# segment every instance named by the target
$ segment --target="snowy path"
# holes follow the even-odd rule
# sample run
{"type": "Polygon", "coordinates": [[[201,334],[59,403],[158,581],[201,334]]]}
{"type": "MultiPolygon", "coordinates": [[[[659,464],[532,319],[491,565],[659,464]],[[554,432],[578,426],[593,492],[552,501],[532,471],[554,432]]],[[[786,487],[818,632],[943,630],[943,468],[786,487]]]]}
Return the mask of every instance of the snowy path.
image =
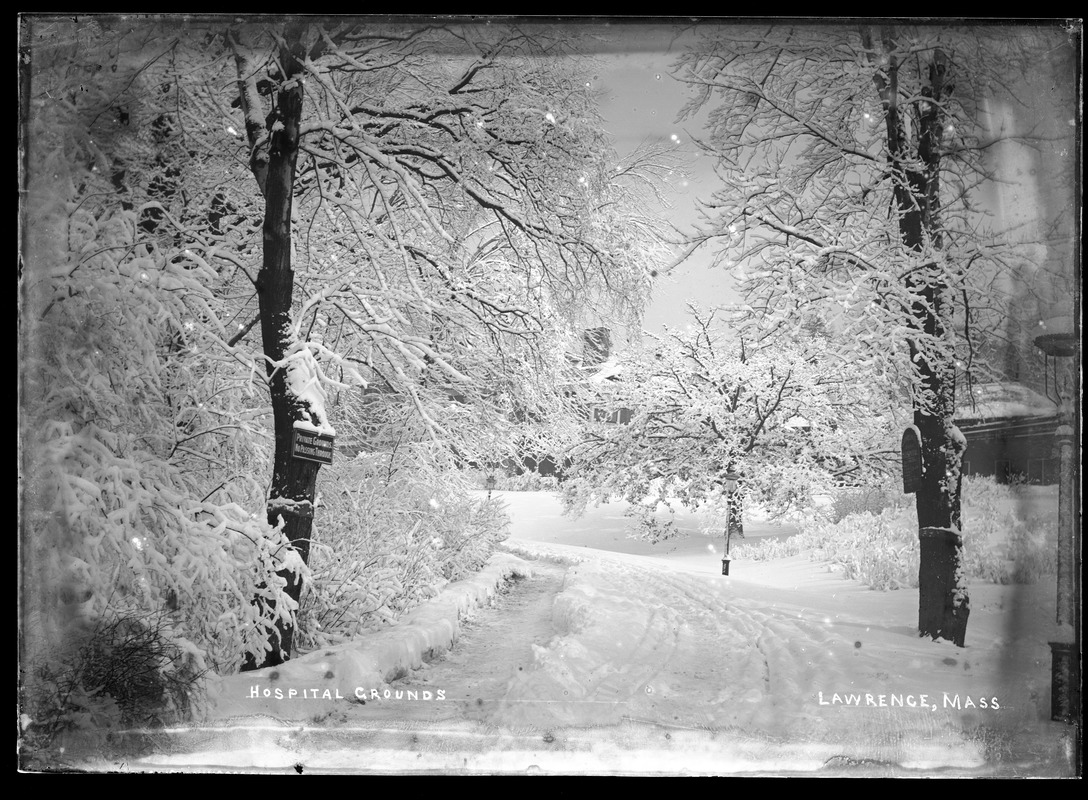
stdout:
{"type": "MultiPolygon", "coordinates": [[[[741,731],[770,738],[832,745],[836,742],[856,743],[858,721],[836,709],[819,708],[818,693],[853,687],[858,691],[873,690],[856,686],[859,675],[879,679],[883,668],[864,653],[861,640],[871,641],[865,622],[807,607],[803,589],[799,594],[666,568],[639,558],[595,553],[568,573],[566,589],[557,599],[554,613],[559,635],[548,649],[539,648],[533,669],[518,674],[494,720],[499,724],[530,727],[605,726],[627,721],[655,723],[681,729],[741,731]]],[[[903,738],[902,711],[886,708],[865,718],[875,746],[903,738]]],[[[926,716],[925,735],[952,719],[947,712],[926,716]]],[[[828,583],[842,580],[828,575],[828,583]]]]}
{"type": "Polygon", "coordinates": [[[564,569],[558,565],[539,562],[533,564],[533,577],[512,579],[502,593],[493,597],[490,605],[480,608],[462,623],[462,630],[453,648],[391,685],[392,691],[415,692],[418,697],[428,690],[437,696],[442,691],[442,701],[431,704],[374,701],[364,704],[349,703],[334,719],[335,724],[353,725],[365,721],[434,722],[451,719],[482,721],[488,718],[518,672],[530,666],[533,660],[533,647],[543,645],[554,636],[552,609],[555,598],[562,588],[564,569]]]}

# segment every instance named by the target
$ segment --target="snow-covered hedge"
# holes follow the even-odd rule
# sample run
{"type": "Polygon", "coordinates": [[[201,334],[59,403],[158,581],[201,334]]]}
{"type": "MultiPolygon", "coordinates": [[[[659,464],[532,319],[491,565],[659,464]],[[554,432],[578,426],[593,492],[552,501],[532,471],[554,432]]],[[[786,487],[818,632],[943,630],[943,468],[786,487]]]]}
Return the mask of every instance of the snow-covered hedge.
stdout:
{"type": "Polygon", "coordinates": [[[26,367],[24,416],[25,476],[30,487],[26,517],[28,540],[41,547],[35,578],[40,588],[66,589],[95,615],[109,608],[177,611],[177,636],[191,643],[194,656],[209,656],[218,668],[228,668],[240,659],[247,646],[258,646],[272,621],[259,617],[253,598],[281,599],[275,572],[282,567],[283,541],[265,522],[263,490],[255,478],[257,465],[267,461],[267,437],[242,392],[240,379],[232,365],[204,355],[211,297],[204,282],[216,279],[196,266],[146,254],[131,244],[137,217],[132,211],[100,215],[72,214],[80,232],[70,261],[55,265],[42,289],[50,299],[35,335],[35,350],[26,367]]]}
{"type": "MultiPolygon", "coordinates": [[[[239,666],[247,651],[260,653],[276,623],[273,614],[288,616],[293,608],[277,572],[288,566],[286,540],[265,521],[264,474],[271,460],[261,381],[253,379],[254,362],[228,346],[225,316],[233,313],[225,275],[167,236],[153,236],[141,229],[141,207],[125,201],[111,181],[111,166],[83,125],[96,110],[59,99],[32,106],[27,213],[35,222],[26,244],[20,315],[20,504],[23,707],[27,726],[65,714],[84,721],[127,703],[117,692],[138,685],[195,687],[195,678],[210,668],[227,673],[239,666]],[[143,642],[142,656],[117,648],[117,630],[127,631],[122,643],[143,642]],[[126,679],[103,683],[102,674],[124,674],[126,679]],[[72,698],[81,698],[81,710],[73,711],[72,698]],[[98,667],[85,668],[90,653],[98,667]]],[[[188,701],[147,706],[146,712],[183,711],[188,701]]]]}
{"type": "Polygon", "coordinates": [[[298,639],[300,652],[337,643],[395,621],[404,611],[435,595],[446,582],[458,580],[480,569],[507,532],[508,520],[500,501],[472,497],[458,476],[426,468],[425,453],[399,455],[367,454],[323,469],[310,560],[312,579],[301,597],[298,639]],[[390,470],[390,460],[396,460],[398,467],[390,470]]]}
{"type": "MultiPolygon", "coordinates": [[[[916,510],[911,496],[891,503],[881,494],[882,510],[852,512],[838,519],[837,513],[802,524],[800,534],[786,540],[734,546],[734,557],[751,560],[765,560],[808,552],[811,558],[839,565],[845,578],[858,580],[879,591],[918,586],[919,545],[916,510]]],[[[1056,508],[1034,515],[1024,513],[1015,487],[999,484],[991,478],[969,476],[964,479],[963,508],[965,543],[965,566],[969,580],[996,583],[1033,583],[1056,572],[1056,508]]]]}
{"type": "Polygon", "coordinates": [[[493,477],[495,482],[491,488],[498,491],[555,492],[560,489],[560,483],[556,475],[542,475],[535,471],[527,470],[519,474],[509,474],[502,469],[491,472],[465,469],[463,473],[465,478],[470,481],[475,488],[482,489],[488,489],[487,479],[493,477]]]}
{"type": "Polygon", "coordinates": [[[853,514],[867,513],[878,514],[888,508],[897,507],[910,502],[910,498],[899,493],[890,487],[884,486],[853,489],[841,492],[834,498],[830,506],[825,512],[836,523],[853,514]]]}

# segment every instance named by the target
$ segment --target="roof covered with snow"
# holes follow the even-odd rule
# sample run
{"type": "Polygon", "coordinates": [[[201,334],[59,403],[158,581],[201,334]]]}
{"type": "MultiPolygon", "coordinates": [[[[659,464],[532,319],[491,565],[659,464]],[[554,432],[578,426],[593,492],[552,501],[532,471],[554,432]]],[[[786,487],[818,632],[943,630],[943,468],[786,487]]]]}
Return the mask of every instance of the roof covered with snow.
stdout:
{"type": "Polygon", "coordinates": [[[970,396],[963,396],[955,417],[962,420],[978,420],[1001,419],[1057,415],[1059,407],[1048,398],[1021,384],[1010,382],[974,383],[970,389],[970,396]]]}
{"type": "Polygon", "coordinates": [[[622,366],[616,361],[615,357],[611,357],[603,362],[588,368],[593,370],[588,379],[590,382],[597,383],[614,378],[620,374],[623,370],[622,366]]]}

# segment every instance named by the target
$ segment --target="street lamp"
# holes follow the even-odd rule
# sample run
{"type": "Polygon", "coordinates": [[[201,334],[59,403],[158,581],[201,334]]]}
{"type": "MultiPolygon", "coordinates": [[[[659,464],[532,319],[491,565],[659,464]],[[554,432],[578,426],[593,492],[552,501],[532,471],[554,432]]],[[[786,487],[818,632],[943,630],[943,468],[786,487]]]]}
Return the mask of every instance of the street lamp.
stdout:
{"type": "Polygon", "coordinates": [[[494,474],[490,474],[486,477],[485,484],[488,492],[487,499],[490,500],[492,495],[492,492],[495,487],[497,482],[494,474]]]}
{"type": "Polygon", "coordinates": [[[1057,641],[1049,641],[1052,655],[1052,683],[1051,716],[1055,720],[1075,723],[1079,715],[1080,603],[1079,572],[1076,568],[1078,543],[1074,534],[1074,434],[1067,371],[1059,367],[1059,360],[1077,356],[1080,341],[1073,333],[1058,331],[1037,336],[1033,343],[1045,354],[1044,381],[1046,395],[1059,405],[1059,424],[1055,432],[1059,456],[1058,526],[1056,622],[1058,626],[1057,641]]]}
{"type": "Polygon", "coordinates": [[[731,559],[730,550],[731,535],[734,527],[735,513],[734,514],[735,494],[738,487],[738,476],[731,472],[727,472],[722,481],[727,494],[727,516],[725,530],[725,552],[722,559],[722,576],[728,576],[731,559]]]}

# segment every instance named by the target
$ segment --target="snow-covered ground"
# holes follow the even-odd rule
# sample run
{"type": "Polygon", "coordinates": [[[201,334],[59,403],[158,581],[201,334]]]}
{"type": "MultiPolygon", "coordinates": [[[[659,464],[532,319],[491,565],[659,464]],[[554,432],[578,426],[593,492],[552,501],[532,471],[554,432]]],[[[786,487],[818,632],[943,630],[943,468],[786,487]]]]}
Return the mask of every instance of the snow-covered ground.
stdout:
{"type": "MultiPolygon", "coordinates": [[[[556,498],[542,493],[504,493],[514,521],[512,535],[484,572],[450,587],[389,630],[357,643],[310,654],[279,667],[221,680],[206,725],[172,732],[156,753],[127,761],[123,769],[291,772],[449,773],[1072,776],[1072,727],[1050,720],[1050,652],[1055,590],[1053,582],[1034,586],[974,585],[966,648],[916,636],[917,591],[873,592],[802,555],[763,563],[734,561],[728,578],[720,574],[721,541],[701,533],[698,519],[687,520],[679,537],[655,546],[626,538],[622,508],[600,507],[578,520],[563,518],[556,498]]],[[[746,522],[748,534],[782,535],[783,530],[746,522]]]]}

